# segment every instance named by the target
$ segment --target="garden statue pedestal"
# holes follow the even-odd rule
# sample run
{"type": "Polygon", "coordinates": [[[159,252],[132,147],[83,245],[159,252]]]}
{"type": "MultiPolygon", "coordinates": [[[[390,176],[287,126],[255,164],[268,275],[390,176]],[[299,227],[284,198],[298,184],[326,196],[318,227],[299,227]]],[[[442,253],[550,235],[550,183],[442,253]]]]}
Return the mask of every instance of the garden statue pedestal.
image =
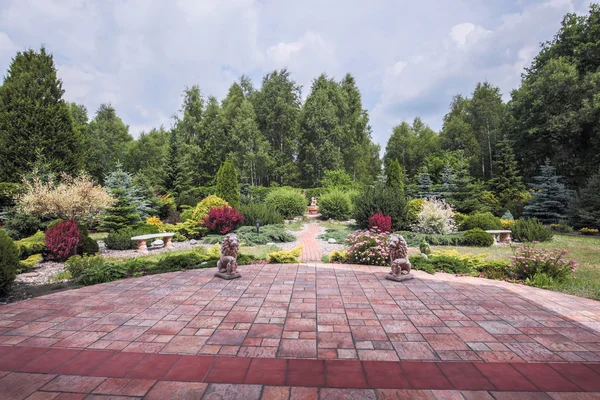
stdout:
{"type": "Polygon", "coordinates": [[[172,239],[175,233],[168,232],[166,233],[150,234],[132,237],[131,240],[137,241],[137,253],[147,254],[148,250],[146,242],[147,240],[152,239],[158,238],[163,239],[164,247],[168,249],[173,249],[172,239]]]}
{"type": "Polygon", "coordinates": [[[484,231],[486,232],[493,236],[494,240],[494,244],[499,244],[510,243],[512,242],[511,237],[511,230],[488,230],[484,231]]]}
{"type": "Polygon", "coordinates": [[[388,240],[388,245],[391,263],[391,271],[386,275],[386,279],[399,282],[409,280],[415,277],[410,273],[411,269],[411,264],[408,258],[408,247],[406,242],[402,236],[396,235],[391,235],[388,240]]]}
{"type": "Polygon", "coordinates": [[[318,210],[317,201],[315,197],[312,197],[311,199],[311,203],[307,208],[309,212],[310,215],[316,215],[318,214],[318,210]]]}
{"type": "Polygon", "coordinates": [[[215,277],[217,277],[228,280],[240,278],[241,274],[237,270],[237,258],[240,242],[238,237],[235,233],[231,233],[226,235],[221,245],[221,253],[219,261],[217,263],[218,272],[215,273],[215,277]]]}

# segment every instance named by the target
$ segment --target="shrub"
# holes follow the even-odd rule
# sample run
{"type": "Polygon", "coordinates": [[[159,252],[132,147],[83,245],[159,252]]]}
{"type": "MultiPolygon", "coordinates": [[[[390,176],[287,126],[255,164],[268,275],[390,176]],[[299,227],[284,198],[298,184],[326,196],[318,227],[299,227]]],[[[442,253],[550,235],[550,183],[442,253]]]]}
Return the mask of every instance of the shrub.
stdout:
{"type": "Polygon", "coordinates": [[[268,262],[276,264],[299,263],[298,257],[300,256],[302,250],[302,246],[296,248],[289,250],[284,250],[276,252],[269,253],[267,257],[268,257],[268,262]]]}
{"type": "Polygon", "coordinates": [[[423,234],[407,231],[399,231],[395,233],[402,235],[405,239],[410,247],[418,247],[424,241],[433,246],[459,246],[464,245],[464,232],[457,232],[446,235],[432,234],[423,234]]]}
{"type": "Polygon", "coordinates": [[[220,167],[217,173],[216,180],[216,189],[215,194],[219,197],[226,201],[231,205],[237,208],[240,204],[240,190],[238,182],[238,175],[235,167],[232,161],[226,160],[220,167]]]}
{"type": "Polygon", "coordinates": [[[501,219],[500,221],[503,230],[511,230],[515,222],[515,220],[501,219]]]}
{"type": "Polygon", "coordinates": [[[464,237],[464,242],[463,242],[466,246],[481,247],[488,247],[494,245],[494,240],[491,234],[487,233],[483,229],[479,228],[475,228],[465,232],[464,237]]]}
{"type": "Polygon", "coordinates": [[[3,295],[9,292],[11,286],[15,278],[19,263],[18,249],[13,240],[9,237],[7,233],[0,229],[0,295],[3,295]]]}
{"type": "Polygon", "coordinates": [[[331,189],[323,187],[319,187],[317,188],[312,188],[304,189],[303,191],[305,195],[305,201],[306,205],[310,205],[311,201],[311,198],[314,197],[318,200],[320,200],[322,196],[326,194],[331,189]]]}
{"type": "Polygon", "coordinates": [[[34,235],[20,240],[16,242],[19,251],[19,255],[21,259],[25,259],[34,254],[41,254],[46,248],[45,240],[45,236],[44,232],[38,231],[34,235]]]}
{"type": "Polygon", "coordinates": [[[422,255],[423,254],[427,255],[431,254],[431,250],[429,245],[426,240],[422,240],[419,244],[419,249],[422,255]]]}
{"type": "Polygon", "coordinates": [[[507,270],[510,264],[509,262],[498,260],[487,260],[483,263],[477,267],[480,277],[484,277],[489,279],[504,280],[506,277],[507,270]]]}
{"type": "Polygon", "coordinates": [[[331,238],[335,239],[337,243],[344,243],[349,235],[355,232],[353,231],[355,230],[347,229],[327,229],[325,233],[319,235],[318,238],[322,240],[327,240],[331,238]]]}
{"type": "Polygon", "coordinates": [[[380,213],[392,216],[392,227],[398,228],[404,225],[405,217],[405,213],[404,209],[406,200],[404,196],[398,195],[398,191],[391,188],[386,188],[381,185],[377,185],[374,187],[364,187],[355,199],[354,206],[354,216],[357,222],[360,227],[367,228],[369,223],[369,218],[376,213],[380,213]]]}
{"type": "Polygon", "coordinates": [[[541,273],[554,280],[561,281],[569,277],[575,271],[577,264],[573,261],[568,261],[562,258],[569,252],[566,250],[554,249],[556,250],[538,249],[532,244],[524,246],[518,247],[515,251],[510,269],[510,276],[514,279],[524,280],[533,278],[536,274],[541,273]]]}
{"type": "Polygon", "coordinates": [[[204,260],[198,253],[194,252],[189,253],[175,254],[165,256],[159,259],[158,264],[159,267],[162,272],[166,272],[189,269],[194,269],[199,267],[199,266],[204,260]]]}
{"type": "Polygon", "coordinates": [[[240,206],[239,211],[244,217],[243,225],[251,226],[255,226],[256,220],[259,220],[261,226],[271,225],[284,223],[284,219],[279,212],[266,206],[265,204],[259,203],[251,203],[249,204],[240,206]]]}
{"type": "Polygon", "coordinates": [[[155,226],[159,231],[160,232],[164,232],[164,225],[160,219],[156,216],[152,216],[146,219],[146,224],[149,225],[155,226]]]}
{"type": "MultiPolygon", "coordinates": [[[[287,231],[283,225],[270,225],[260,228],[260,233],[256,234],[256,228],[248,226],[242,226],[235,231],[242,243],[247,246],[253,246],[264,245],[268,243],[277,243],[292,242],[296,240],[296,237],[287,231]]],[[[203,243],[211,244],[218,243],[222,240],[222,236],[218,235],[209,235],[203,239],[203,243]]]]}
{"type": "Polygon", "coordinates": [[[475,256],[470,254],[462,254],[455,250],[448,250],[446,251],[436,252],[432,254],[427,258],[419,256],[413,256],[409,258],[412,265],[413,263],[413,268],[423,270],[430,273],[441,271],[449,273],[462,274],[468,274],[474,272],[489,262],[485,260],[485,255],[480,254],[475,256]]]}
{"type": "Polygon", "coordinates": [[[476,213],[471,215],[465,216],[460,225],[460,230],[465,231],[470,230],[475,228],[479,228],[483,230],[498,230],[502,229],[502,225],[499,218],[495,217],[491,212],[487,212],[485,213],[476,213]]]}
{"type": "Polygon", "coordinates": [[[326,170],[323,177],[321,181],[322,186],[328,189],[335,189],[333,188],[342,189],[349,189],[352,187],[353,183],[352,177],[343,169],[339,169],[335,170],[326,170]]]}
{"type": "Polygon", "coordinates": [[[341,250],[333,250],[329,255],[329,261],[333,263],[344,263],[348,261],[348,252],[345,250],[339,251],[341,250]]]}
{"type": "Polygon", "coordinates": [[[49,259],[61,262],[66,260],[70,257],[77,254],[77,250],[81,241],[81,234],[76,222],[71,220],[69,221],[62,221],[54,226],[49,227],[45,233],[46,237],[45,241],[48,252],[49,259]]]}
{"type": "Polygon", "coordinates": [[[134,229],[132,228],[126,228],[116,232],[111,232],[104,241],[107,248],[114,250],[132,250],[137,248],[136,242],[132,241],[131,237],[149,234],[154,234],[159,233],[157,228],[152,225],[143,225],[134,229]]]}
{"type": "Polygon", "coordinates": [[[348,195],[339,189],[333,189],[320,198],[319,207],[319,212],[324,219],[347,220],[351,214],[351,203],[348,195]]]}
{"type": "Polygon", "coordinates": [[[536,241],[540,242],[552,240],[553,235],[551,231],[545,227],[542,223],[535,218],[527,219],[523,218],[516,221],[512,226],[512,236],[514,240],[522,242],[532,242],[536,241]]]}
{"type": "Polygon", "coordinates": [[[119,230],[131,226],[139,224],[141,220],[135,204],[127,196],[125,190],[121,189],[117,189],[110,192],[118,199],[115,203],[107,209],[102,218],[102,228],[105,230],[110,232],[119,230]]]}
{"type": "Polygon", "coordinates": [[[14,206],[14,201],[17,196],[23,193],[25,189],[25,185],[18,183],[0,182],[0,210],[6,207],[10,207],[14,206]]]}
{"type": "Polygon", "coordinates": [[[96,240],[95,240],[88,236],[84,236],[81,240],[77,253],[81,255],[94,255],[99,253],[99,246],[96,240]]]}
{"type": "Polygon", "coordinates": [[[202,223],[202,222],[212,208],[225,206],[230,204],[228,202],[214,195],[210,195],[198,203],[194,210],[192,214],[192,219],[196,222],[202,223]]]}
{"type": "Polygon", "coordinates": [[[501,220],[514,220],[512,213],[508,210],[502,215],[501,220]]]}
{"type": "Polygon", "coordinates": [[[552,224],[550,225],[550,229],[555,232],[564,233],[571,233],[575,230],[572,226],[568,225],[567,221],[563,220],[562,220],[557,224],[552,224]]]}
{"type": "Polygon", "coordinates": [[[77,255],[69,258],[65,263],[65,269],[70,273],[73,278],[77,279],[82,274],[84,270],[91,268],[96,264],[105,264],[106,260],[99,256],[81,256],[77,255]]]}
{"type": "Polygon", "coordinates": [[[268,207],[278,212],[286,219],[291,219],[297,216],[303,215],[306,207],[306,201],[303,195],[295,190],[286,188],[279,188],[270,192],[266,197],[265,202],[268,207]]]}
{"type": "Polygon", "coordinates": [[[208,230],[214,233],[225,234],[230,232],[242,223],[245,217],[239,213],[235,208],[228,206],[224,206],[222,207],[212,208],[203,221],[203,225],[208,228],[208,230]]]}
{"type": "Polygon", "coordinates": [[[121,279],[126,276],[127,270],[125,265],[121,263],[106,262],[102,258],[103,262],[97,262],[90,264],[88,268],[84,269],[78,279],[82,283],[85,285],[91,285],[113,281],[121,279]]]}
{"type": "Polygon", "coordinates": [[[23,212],[17,207],[12,207],[2,214],[2,218],[4,222],[3,228],[15,241],[35,234],[36,232],[45,230],[48,224],[49,218],[42,218],[36,215],[23,212]]]}
{"type": "MultiPolygon", "coordinates": [[[[426,200],[419,198],[417,199],[413,199],[409,201],[406,206],[406,214],[405,221],[406,219],[405,227],[408,228],[412,226],[418,222],[418,218],[420,213],[426,200]]],[[[454,214],[457,215],[458,213],[454,214]]]]}
{"type": "Polygon", "coordinates": [[[381,232],[392,232],[392,220],[391,216],[380,213],[376,213],[369,218],[369,229],[373,229],[377,230],[381,232]]]}
{"type": "Polygon", "coordinates": [[[194,210],[193,208],[188,208],[186,209],[180,213],[180,220],[181,222],[185,222],[191,219],[192,219],[192,217],[194,210]]]}
{"type": "Polygon", "coordinates": [[[592,236],[596,235],[599,231],[599,230],[594,228],[590,228],[584,227],[579,230],[580,233],[584,235],[591,236],[592,236]]]}
{"type": "Polygon", "coordinates": [[[348,258],[350,262],[358,264],[377,265],[389,265],[388,261],[389,255],[386,241],[388,237],[387,233],[372,230],[362,231],[359,230],[347,237],[348,250],[348,258]]]}
{"type": "Polygon", "coordinates": [[[193,219],[189,219],[183,223],[175,224],[177,225],[172,226],[172,229],[166,231],[171,231],[185,238],[184,240],[189,240],[193,239],[198,240],[202,239],[208,231],[208,229],[193,219]]]}
{"type": "Polygon", "coordinates": [[[451,206],[442,200],[430,199],[424,202],[421,212],[418,215],[418,222],[412,227],[416,232],[430,234],[448,234],[457,230],[453,218],[454,213],[451,206]]]}
{"type": "Polygon", "coordinates": [[[43,256],[40,254],[34,254],[19,262],[19,269],[18,273],[32,269],[32,268],[43,260],[43,256]]]}

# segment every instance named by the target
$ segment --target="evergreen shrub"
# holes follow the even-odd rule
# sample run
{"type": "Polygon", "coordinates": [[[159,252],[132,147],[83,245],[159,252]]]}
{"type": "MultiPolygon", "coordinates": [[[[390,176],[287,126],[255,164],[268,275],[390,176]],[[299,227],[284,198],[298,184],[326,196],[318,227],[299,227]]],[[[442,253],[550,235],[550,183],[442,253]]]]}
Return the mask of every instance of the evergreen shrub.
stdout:
{"type": "Polygon", "coordinates": [[[261,226],[271,225],[284,223],[284,219],[280,213],[273,209],[269,208],[266,204],[260,203],[248,203],[250,204],[240,206],[239,211],[244,217],[243,225],[251,226],[255,226],[256,220],[259,220],[261,226]]]}
{"type": "Polygon", "coordinates": [[[204,219],[209,213],[210,209],[217,207],[221,207],[229,204],[227,201],[214,195],[210,195],[199,202],[196,206],[192,214],[192,218],[195,222],[202,223],[204,219]]]}
{"type": "Polygon", "coordinates": [[[212,208],[204,219],[203,224],[210,232],[222,234],[223,235],[228,233],[238,227],[244,220],[244,216],[239,213],[235,208],[228,206],[224,206],[220,207],[212,208]]]}
{"type": "Polygon", "coordinates": [[[306,201],[303,195],[294,189],[284,188],[279,188],[271,191],[265,198],[265,204],[270,208],[278,212],[286,219],[291,219],[298,216],[302,216],[306,208],[306,201]]]}
{"type": "Polygon", "coordinates": [[[488,247],[494,245],[494,240],[491,234],[487,233],[483,229],[479,228],[474,228],[469,230],[464,233],[464,240],[463,244],[467,246],[480,247],[488,247]]]}
{"type": "Polygon", "coordinates": [[[318,204],[320,213],[322,218],[327,219],[341,220],[342,221],[346,220],[350,217],[352,208],[349,196],[339,189],[333,189],[322,196],[318,204]]]}
{"type": "Polygon", "coordinates": [[[45,239],[45,235],[43,231],[38,231],[33,235],[29,237],[20,240],[16,242],[19,251],[19,255],[21,259],[25,259],[34,254],[41,254],[46,248],[45,239]]]}
{"type": "Polygon", "coordinates": [[[222,164],[217,173],[216,182],[216,188],[215,195],[226,201],[232,206],[237,207],[240,205],[240,190],[238,180],[238,175],[235,167],[232,161],[228,160],[222,164]]]}
{"type": "Polygon", "coordinates": [[[462,221],[460,225],[460,230],[465,231],[477,228],[484,230],[502,230],[502,224],[500,219],[495,216],[490,212],[486,212],[484,213],[477,213],[470,215],[465,216],[462,221]]]}
{"type": "Polygon", "coordinates": [[[552,240],[553,236],[552,232],[548,229],[539,221],[535,218],[521,218],[512,225],[512,236],[514,240],[521,242],[543,242],[552,240]]]}
{"type": "Polygon", "coordinates": [[[7,233],[0,229],[0,295],[4,295],[8,293],[16,276],[16,272],[19,266],[19,255],[17,246],[7,233]]]}
{"type": "Polygon", "coordinates": [[[268,263],[279,264],[299,263],[298,257],[300,256],[302,250],[302,246],[289,250],[283,250],[276,252],[269,253],[267,257],[268,257],[268,263]]]}

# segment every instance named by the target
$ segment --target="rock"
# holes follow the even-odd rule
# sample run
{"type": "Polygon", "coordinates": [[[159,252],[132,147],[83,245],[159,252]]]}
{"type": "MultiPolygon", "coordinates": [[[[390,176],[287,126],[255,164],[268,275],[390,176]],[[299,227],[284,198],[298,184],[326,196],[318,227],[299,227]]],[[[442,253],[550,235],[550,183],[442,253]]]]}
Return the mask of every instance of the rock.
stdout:
{"type": "Polygon", "coordinates": [[[197,240],[193,239],[192,239],[189,241],[190,245],[195,245],[197,244],[197,240]]]}
{"type": "Polygon", "coordinates": [[[329,238],[328,241],[328,243],[334,244],[337,243],[336,239],[332,238],[329,238]]]}
{"type": "Polygon", "coordinates": [[[152,246],[155,247],[160,247],[164,246],[164,244],[163,240],[159,240],[161,239],[157,240],[156,240],[152,242],[152,246]]]}
{"type": "Polygon", "coordinates": [[[31,273],[27,273],[21,274],[22,277],[29,278],[38,277],[40,274],[36,272],[29,272],[31,273]]]}
{"type": "Polygon", "coordinates": [[[427,259],[428,259],[428,255],[424,253],[421,253],[421,257],[427,259]]]}
{"type": "Polygon", "coordinates": [[[200,264],[201,265],[205,265],[209,262],[205,261],[200,264]]]}
{"type": "Polygon", "coordinates": [[[270,242],[266,243],[266,245],[271,246],[271,245],[275,245],[275,243],[273,242],[270,242]]]}

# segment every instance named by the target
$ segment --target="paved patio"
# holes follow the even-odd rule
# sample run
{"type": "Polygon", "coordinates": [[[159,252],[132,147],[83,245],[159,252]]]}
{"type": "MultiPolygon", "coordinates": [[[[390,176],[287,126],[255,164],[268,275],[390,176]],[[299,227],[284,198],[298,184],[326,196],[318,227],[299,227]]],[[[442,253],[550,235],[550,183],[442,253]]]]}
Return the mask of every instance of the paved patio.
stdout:
{"type": "MultiPolygon", "coordinates": [[[[600,302],[503,282],[443,274],[429,275],[416,270],[417,279],[402,283],[384,280],[387,268],[359,266],[310,264],[306,265],[257,265],[241,267],[242,279],[226,281],[213,277],[215,269],[197,270],[142,277],[67,291],[0,307],[0,372],[0,400],[5,387],[28,386],[26,391],[63,392],[69,380],[91,381],[81,393],[99,393],[103,386],[126,388],[132,383],[142,395],[166,385],[165,380],[194,382],[188,389],[196,388],[202,397],[215,390],[249,390],[253,393],[239,398],[287,398],[302,387],[351,388],[362,391],[357,398],[388,398],[375,390],[404,390],[402,396],[412,395],[407,391],[424,390],[432,399],[443,395],[434,390],[481,390],[485,394],[514,390],[544,392],[562,391],[587,392],[600,391],[600,302]],[[264,397],[264,391],[286,391],[282,397],[264,397]],[[187,371],[196,371],[194,377],[177,376],[187,371]],[[252,368],[262,372],[252,379],[252,368]],[[260,385],[278,385],[279,390],[260,385]],[[229,389],[227,384],[241,384],[229,389]]],[[[342,394],[321,389],[316,396],[339,399],[342,394]]]]}

